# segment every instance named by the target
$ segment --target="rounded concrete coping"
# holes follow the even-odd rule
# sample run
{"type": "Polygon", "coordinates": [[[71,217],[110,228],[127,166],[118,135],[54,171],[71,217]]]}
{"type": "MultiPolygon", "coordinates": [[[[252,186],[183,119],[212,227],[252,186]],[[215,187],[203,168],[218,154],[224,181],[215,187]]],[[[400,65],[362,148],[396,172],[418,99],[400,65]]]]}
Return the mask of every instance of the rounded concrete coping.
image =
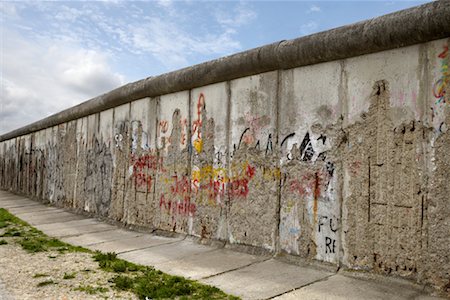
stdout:
{"type": "Polygon", "coordinates": [[[287,69],[357,56],[426,42],[450,36],[450,1],[436,1],[379,17],[288,41],[282,41],[203,63],[172,72],[153,77],[146,78],[123,86],[33,123],[0,136],[0,142],[83,117],[136,100],[147,97],[154,97],[238,78],[281,69],[287,69]]]}

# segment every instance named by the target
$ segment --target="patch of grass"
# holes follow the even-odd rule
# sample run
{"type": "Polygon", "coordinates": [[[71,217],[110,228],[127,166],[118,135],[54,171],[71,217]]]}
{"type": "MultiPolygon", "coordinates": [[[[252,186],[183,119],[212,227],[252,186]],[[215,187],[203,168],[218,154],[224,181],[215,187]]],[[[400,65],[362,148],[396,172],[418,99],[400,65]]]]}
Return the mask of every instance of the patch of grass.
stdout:
{"type": "Polygon", "coordinates": [[[33,277],[33,278],[37,278],[46,277],[50,276],[50,275],[43,273],[36,273],[33,277]]]}
{"type": "Polygon", "coordinates": [[[0,245],[5,245],[9,243],[6,241],[7,240],[2,239],[0,241],[0,245]]]}
{"type": "Polygon", "coordinates": [[[117,276],[110,281],[113,283],[114,283],[116,288],[120,290],[127,290],[131,289],[134,285],[134,281],[131,277],[122,275],[119,275],[117,276]]]}
{"type": "Polygon", "coordinates": [[[10,225],[8,223],[4,221],[0,221],[0,229],[3,228],[7,227],[10,225]]]}
{"type": "Polygon", "coordinates": [[[70,273],[66,273],[65,271],[63,278],[65,280],[74,279],[76,276],[76,272],[70,273]]]}
{"type": "Polygon", "coordinates": [[[29,226],[29,224],[25,222],[11,214],[5,209],[4,208],[0,208],[0,222],[7,222],[24,226],[29,226]]]}
{"type": "Polygon", "coordinates": [[[141,299],[197,299],[240,299],[237,297],[231,296],[226,294],[216,287],[201,284],[195,281],[186,279],[178,276],[172,276],[151,268],[146,268],[146,270],[134,277],[126,275],[119,275],[112,279],[111,281],[116,289],[133,292],[141,299]]]}
{"type": "Polygon", "coordinates": [[[58,284],[52,280],[47,280],[42,282],[41,282],[37,284],[37,287],[41,287],[54,284],[58,284]]]}
{"type": "Polygon", "coordinates": [[[116,254],[112,252],[104,253],[97,251],[93,256],[94,260],[99,263],[100,268],[106,271],[119,273],[128,272],[135,272],[139,270],[144,270],[145,267],[137,265],[127,261],[117,258],[116,254]]]}
{"type": "Polygon", "coordinates": [[[12,228],[7,228],[7,230],[1,235],[0,236],[3,237],[19,237],[23,235],[23,231],[15,227],[10,227],[12,228]]]}
{"type": "Polygon", "coordinates": [[[80,286],[74,289],[76,291],[81,291],[86,293],[92,295],[99,293],[104,293],[108,291],[108,288],[104,287],[94,287],[90,285],[85,285],[87,286],[80,286]]]}

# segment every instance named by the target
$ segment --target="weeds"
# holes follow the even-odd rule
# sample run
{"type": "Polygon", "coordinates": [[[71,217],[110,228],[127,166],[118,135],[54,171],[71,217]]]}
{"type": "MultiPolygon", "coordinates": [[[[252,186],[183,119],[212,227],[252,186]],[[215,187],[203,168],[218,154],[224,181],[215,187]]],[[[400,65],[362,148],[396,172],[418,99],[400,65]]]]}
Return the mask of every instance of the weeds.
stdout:
{"type": "Polygon", "coordinates": [[[104,253],[98,251],[93,256],[94,260],[98,262],[100,268],[106,271],[113,272],[121,273],[126,272],[133,272],[145,269],[145,267],[139,266],[130,262],[117,258],[116,254],[112,252],[104,253]]]}
{"type": "Polygon", "coordinates": [[[47,280],[42,282],[41,282],[37,284],[37,287],[41,287],[54,284],[58,284],[52,280],[47,280]]]}
{"type": "Polygon", "coordinates": [[[87,286],[80,286],[74,289],[74,290],[79,291],[81,291],[89,294],[92,295],[99,293],[104,293],[108,291],[108,288],[102,287],[94,287],[90,285],[85,285],[87,286]]]}
{"type": "Polygon", "coordinates": [[[74,279],[76,277],[76,273],[74,272],[72,273],[64,273],[63,279],[65,280],[74,279]]]}
{"type": "Polygon", "coordinates": [[[0,241],[0,245],[5,245],[9,243],[6,241],[7,240],[2,239],[0,241]]]}
{"type": "Polygon", "coordinates": [[[37,278],[46,277],[50,276],[50,275],[43,273],[36,273],[33,277],[33,278],[37,278]]]}

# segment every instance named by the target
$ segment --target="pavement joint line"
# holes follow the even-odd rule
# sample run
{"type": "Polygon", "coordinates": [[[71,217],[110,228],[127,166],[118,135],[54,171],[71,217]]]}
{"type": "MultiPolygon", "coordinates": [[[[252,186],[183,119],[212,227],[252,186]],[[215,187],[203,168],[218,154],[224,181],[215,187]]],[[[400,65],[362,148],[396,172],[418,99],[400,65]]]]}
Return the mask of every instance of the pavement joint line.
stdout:
{"type": "MultiPolygon", "coordinates": [[[[199,278],[198,280],[204,280],[209,279],[213,277],[219,276],[224,274],[242,269],[243,269],[250,266],[268,261],[269,260],[273,259],[273,257],[269,257],[262,260],[253,262],[250,263],[233,269],[228,270],[204,277],[199,278]]],[[[219,250],[221,249],[216,249],[219,250]]]]}
{"type": "MultiPolygon", "coordinates": [[[[100,242],[96,242],[84,245],[87,246],[93,246],[106,243],[119,241],[122,240],[126,240],[135,238],[140,237],[141,237],[145,234],[141,234],[133,237],[121,238],[117,238],[110,240],[100,242]]],[[[89,234],[91,233],[83,233],[85,234],[80,234],[80,236],[89,234]]],[[[118,229],[114,229],[110,231],[113,231],[118,229]]]]}
{"type": "Polygon", "coordinates": [[[14,196],[7,196],[5,197],[0,197],[0,201],[9,200],[21,200],[26,199],[24,200],[30,199],[26,197],[14,196]]]}
{"type": "Polygon", "coordinates": [[[293,292],[297,290],[300,290],[306,287],[314,284],[320,282],[325,281],[332,277],[337,275],[337,273],[335,273],[326,276],[305,284],[301,286],[291,289],[287,291],[271,297],[265,299],[268,300],[273,299],[275,298],[291,292],[293,292]]]}
{"type": "MultiPolygon", "coordinates": [[[[37,226],[46,225],[61,223],[64,223],[60,220],[56,221],[47,223],[36,224],[30,223],[33,221],[27,221],[27,223],[28,223],[32,226],[37,228],[37,226]]],[[[74,221],[79,221],[84,219],[79,219],[77,220],[71,220],[74,221]]]]}
{"type": "MultiPolygon", "coordinates": [[[[102,231],[94,231],[96,232],[92,232],[80,233],[69,236],[61,236],[61,238],[66,238],[71,237],[69,238],[76,237],[81,237],[81,236],[100,232],[104,232],[102,231]]],[[[117,229],[106,229],[108,230],[104,230],[107,231],[113,231],[117,229]]],[[[100,243],[102,243],[101,241],[100,243]]]]}
{"type": "MultiPolygon", "coordinates": [[[[31,213],[45,211],[47,209],[51,208],[53,207],[43,206],[41,208],[37,208],[37,210],[34,210],[30,212],[21,212],[23,213],[19,212],[20,213],[15,212],[11,212],[11,213],[16,214],[20,214],[31,213]]],[[[55,211],[56,209],[53,210],[52,208],[51,211],[55,211]]]]}
{"type": "MultiPolygon", "coordinates": [[[[184,241],[184,239],[181,240],[173,241],[156,245],[148,246],[141,248],[134,249],[132,250],[128,250],[120,252],[116,252],[117,254],[121,254],[128,253],[135,251],[139,251],[151,248],[155,248],[161,246],[170,245],[168,244],[173,244],[184,241]]],[[[215,248],[214,250],[216,250],[215,248]]]]}
{"type": "MultiPolygon", "coordinates": [[[[76,237],[84,234],[70,234],[68,235],[55,236],[59,239],[61,238],[76,237]]],[[[98,230],[90,232],[89,233],[96,233],[103,232],[111,230],[112,229],[101,229],[103,230],[98,230]]],[[[87,234],[87,233],[83,233],[86,234],[87,234]]],[[[45,234],[45,231],[44,232],[45,234]]]]}
{"type": "Polygon", "coordinates": [[[1,203],[0,206],[1,207],[5,209],[8,210],[12,208],[18,208],[22,207],[35,206],[39,205],[41,204],[37,204],[31,203],[27,205],[22,205],[24,204],[20,205],[11,207],[5,207],[1,206],[1,203]]]}
{"type": "Polygon", "coordinates": [[[18,213],[10,212],[21,218],[21,216],[31,214],[38,213],[34,215],[37,216],[41,216],[54,213],[60,213],[65,211],[61,210],[63,211],[53,210],[42,210],[38,211],[26,212],[21,213],[21,212],[18,213]]]}

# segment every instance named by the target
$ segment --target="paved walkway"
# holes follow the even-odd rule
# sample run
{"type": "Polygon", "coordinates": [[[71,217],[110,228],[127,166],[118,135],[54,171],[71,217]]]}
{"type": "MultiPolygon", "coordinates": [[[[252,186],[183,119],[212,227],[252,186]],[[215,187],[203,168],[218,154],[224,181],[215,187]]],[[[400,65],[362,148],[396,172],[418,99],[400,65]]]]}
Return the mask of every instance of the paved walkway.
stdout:
{"type": "MultiPolygon", "coordinates": [[[[165,272],[198,280],[218,287],[228,293],[247,299],[276,299],[280,300],[297,299],[440,299],[428,296],[422,292],[422,287],[402,280],[365,275],[353,276],[346,272],[338,273],[311,267],[302,267],[265,256],[257,256],[230,250],[226,247],[218,247],[201,245],[189,238],[171,238],[130,231],[90,218],[71,213],[61,209],[44,205],[24,197],[14,195],[8,192],[0,191],[0,207],[6,208],[12,213],[49,235],[75,245],[83,246],[90,249],[118,253],[119,257],[139,264],[150,265],[165,272]]],[[[0,284],[0,299],[2,299],[2,288],[0,284]]]]}

